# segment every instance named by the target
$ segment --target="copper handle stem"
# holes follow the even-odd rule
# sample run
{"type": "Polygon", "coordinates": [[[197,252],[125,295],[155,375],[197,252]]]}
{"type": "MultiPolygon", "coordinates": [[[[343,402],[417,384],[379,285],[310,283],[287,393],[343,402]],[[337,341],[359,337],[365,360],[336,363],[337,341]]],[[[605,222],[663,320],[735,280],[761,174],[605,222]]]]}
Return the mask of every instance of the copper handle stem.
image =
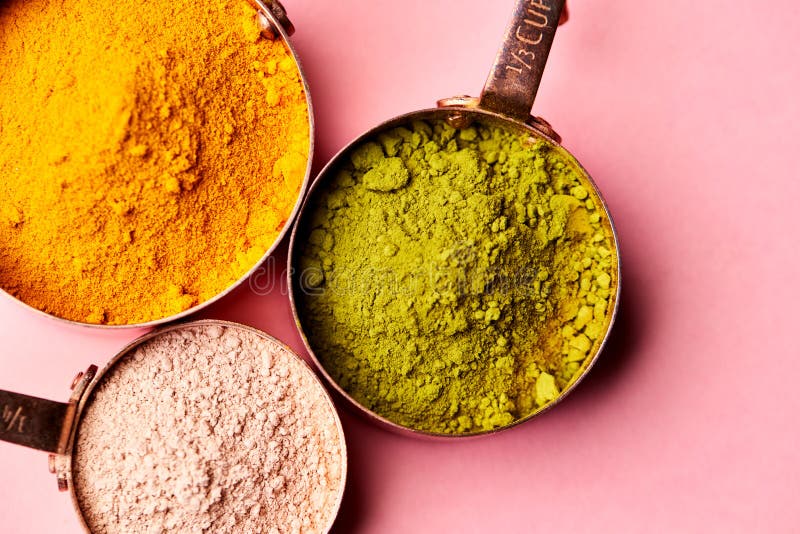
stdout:
{"type": "Polygon", "coordinates": [[[73,426],[77,422],[78,406],[87,388],[97,374],[97,367],[91,364],[86,371],[78,374],[71,384],[72,393],[67,403],[58,402],[8,391],[0,390],[0,440],[56,454],[65,454],[69,446],[73,426]]]}
{"type": "Polygon", "coordinates": [[[565,0],[518,0],[510,23],[506,31],[503,42],[480,98],[479,107],[524,122],[530,114],[559,22],[565,14],[565,0]]]}
{"type": "Polygon", "coordinates": [[[16,393],[0,390],[0,440],[52,453],[58,452],[62,434],[62,430],[66,421],[69,404],[57,402],[16,393]]]}

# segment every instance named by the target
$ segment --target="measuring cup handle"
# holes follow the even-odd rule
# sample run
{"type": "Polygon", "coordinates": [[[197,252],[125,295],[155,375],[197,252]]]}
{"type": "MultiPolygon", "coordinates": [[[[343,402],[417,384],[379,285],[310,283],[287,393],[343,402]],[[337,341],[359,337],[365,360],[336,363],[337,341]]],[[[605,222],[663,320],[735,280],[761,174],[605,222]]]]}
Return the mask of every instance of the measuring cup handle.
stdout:
{"type": "Polygon", "coordinates": [[[0,390],[0,440],[28,447],[53,453],[58,452],[60,442],[69,407],[68,403],[62,403],[11,392],[0,390]]]}
{"type": "Polygon", "coordinates": [[[518,0],[510,23],[490,74],[485,85],[479,101],[480,108],[523,121],[528,120],[559,22],[566,13],[565,8],[566,0],[518,0]]]}

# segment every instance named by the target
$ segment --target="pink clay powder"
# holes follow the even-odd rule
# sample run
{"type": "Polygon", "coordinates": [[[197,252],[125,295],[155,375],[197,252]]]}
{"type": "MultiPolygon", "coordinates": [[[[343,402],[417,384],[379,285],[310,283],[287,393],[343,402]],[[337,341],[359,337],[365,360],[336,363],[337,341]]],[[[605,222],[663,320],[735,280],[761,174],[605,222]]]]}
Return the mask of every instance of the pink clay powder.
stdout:
{"type": "Polygon", "coordinates": [[[327,393],[307,366],[280,344],[248,328],[203,323],[171,329],[137,346],[107,372],[93,392],[78,429],[73,465],[75,493],[88,528],[95,533],[238,532],[275,534],[325,532],[330,528],[341,499],[346,466],[343,434],[327,393]]]}

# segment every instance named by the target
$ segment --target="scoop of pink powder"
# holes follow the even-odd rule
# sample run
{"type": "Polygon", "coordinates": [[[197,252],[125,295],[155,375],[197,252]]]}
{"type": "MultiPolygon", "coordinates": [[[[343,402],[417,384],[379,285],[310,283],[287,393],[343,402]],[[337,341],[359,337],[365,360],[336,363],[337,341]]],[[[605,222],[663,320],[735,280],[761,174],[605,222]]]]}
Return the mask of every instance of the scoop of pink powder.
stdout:
{"type": "Polygon", "coordinates": [[[345,449],[343,434],[327,393],[308,367],[284,347],[267,336],[245,327],[202,323],[169,329],[135,348],[104,375],[91,396],[78,429],[73,468],[76,495],[88,527],[95,533],[218,532],[312,533],[328,531],[338,508],[344,483],[345,449]]]}

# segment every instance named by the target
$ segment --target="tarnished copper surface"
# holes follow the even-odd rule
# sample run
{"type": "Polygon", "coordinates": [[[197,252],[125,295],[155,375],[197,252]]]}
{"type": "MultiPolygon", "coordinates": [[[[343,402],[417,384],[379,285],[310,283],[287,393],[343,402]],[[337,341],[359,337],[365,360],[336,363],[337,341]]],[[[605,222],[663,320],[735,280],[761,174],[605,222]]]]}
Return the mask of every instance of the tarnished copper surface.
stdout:
{"type": "Polygon", "coordinates": [[[53,453],[57,452],[62,430],[67,414],[67,404],[6,391],[0,391],[0,440],[6,441],[20,445],[53,453]]]}
{"type": "Polygon", "coordinates": [[[517,2],[502,44],[480,98],[479,107],[518,120],[525,121],[529,115],[536,96],[545,66],[564,7],[565,0],[527,0],[517,2]]]}

